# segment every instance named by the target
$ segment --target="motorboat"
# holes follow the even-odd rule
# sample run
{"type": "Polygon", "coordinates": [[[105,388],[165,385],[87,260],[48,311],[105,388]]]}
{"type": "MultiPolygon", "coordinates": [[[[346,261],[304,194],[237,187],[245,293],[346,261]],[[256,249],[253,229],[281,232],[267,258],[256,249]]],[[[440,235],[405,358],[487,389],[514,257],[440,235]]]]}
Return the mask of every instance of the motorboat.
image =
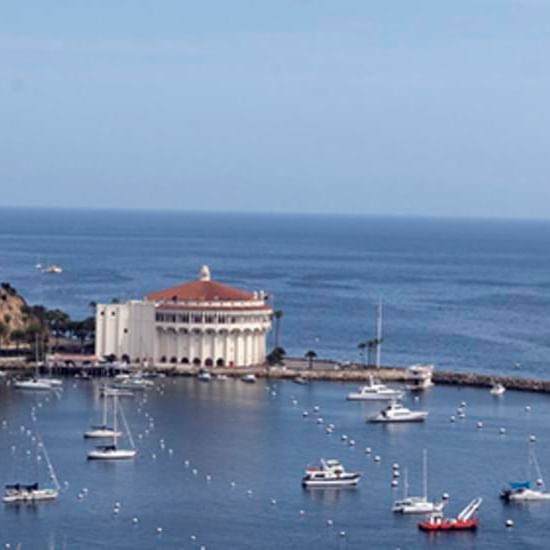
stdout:
{"type": "Polygon", "coordinates": [[[306,385],[310,382],[301,376],[298,376],[294,378],[293,377],[292,381],[297,384],[302,385],[306,385]]]}
{"type": "Polygon", "coordinates": [[[210,372],[206,371],[202,371],[197,374],[197,379],[202,382],[209,382],[212,380],[212,376],[210,372]]]}
{"type": "Polygon", "coordinates": [[[388,406],[375,416],[368,418],[368,422],[386,423],[409,422],[423,422],[428,415],[428,411],[412,411],[398,402],[391,402],[388,406]]]}
{"type": "Polygon", "coordinates": [[[311,466],[306,469],[306,473],[302,480],[302,485],[307,488],[314,487],[351,487],[356,486],[359,482],[361,477],[361,473],[346,472],[340,461],[333,459],[321,459],[320,466],[315,467],[311,466]]]}
{"type": "Polygon", "coordinates": [[[42,379],[31,378],[26,380],[19,380],[14,383],[14,387],[18,389],[38,391],[49,391],[55,388],[46,380],[42,379]]]}
{"type": "Polygon", "coordinates": [[[58,265],[54,264],[51,265],[41,270],[45,273],[52,274],[59,274],[63,273],[63,269],[58,265]]]}
{"type": "Polygon", "coordinates": [[[112,385],[113,388],[119,389],[142,390],[148,389],[154,386],[154,382],[151,381],[144,378],[138,374],[132,375],[118,375],[115,377],[115,381],[112,385]]]}
{"type": "Polygon", "coordinates": [[[491,395],[496,396],[500,396],[504,394],[506,390],[505,386],[504,385],[500,383],[495,383],[497,384],[493,384],[489,391],[491,395]]]}
{"type": "Polygon", "coordinates": [[[49,477],[53,484],[53,487],[41,488],[39,482],[28,484],[17,483],[6,485],[3,499],[3,502],[10,504],[25,503],[31,503],[54,500],[58,497],[60,489],[59,483],[45,446],[38,434],[36,434],[38,451],[43,456],[48,467],[49,477]]]}
{"type": "Polygon", "coordinates": [[[401,399],[404,394],[401,390],[391,388],[377,381],[370,375],[368,384],[360,387],[358,392],[352,392],[347,395],[347,400],[392,400],[401,399]]]}
{"type": "Polygon", "coordinates": [[[100,395],[103,397],[115,397],[113,396],[122,397],[135,397],[134,392],[128,389],[122,389],[104,385],[100,390],[100,395]]]}
{"type": "Polygon", "coordinates": [[[392,507],[392,511],[395,513],[410,514],[424,514],[437,512],[441,512],[444,507],[444,502],[432,502],[428,500],[427,493],[427,453],[424,449],[423,456],[423,496],[408,496],[408,481],[407,470],[405,470],[404,489],[404,494],[402,499],[395,501],[392,507]]]}
{"type": "Polygon", "coordinates": [[[29,503],[41,501],[54,500],[59,496],[59,490],[52,488],[40,488],[39,483],[29,484],[23,484],[17,483],[15,484],[7,484],[5,487],[5,493],[2,500],[6,503],[20,503],[25,502],[29,503]]]}
{"type": "Polygon", "coordinates": [[[53,388],[61,388],[63,385],[63,380],[55,378],[49,377],[45,378],[38,378],[37,381],[41,383],[45,383],[50,385],[53,388]]]}
{"type": "Polygon", "coordinates": [[[252,374],[247,374],[242,376],[240,380],[246,383],[254,383],[258,380],[257,379],[255,375],[251,373],[252,374]]]}
{"type": "Polygon", "coordinates": [[[410,391],[425,391],[433,386],[432,376],[433,376],[434,365],[420,364],[416,364],[409,367],[407,373],[407,380],[406,389],[410,391]]]}
{"type": "Polygon", "coordinates": [[[476,514],[480,507],[483,499],[479,497],[470,502],[458,515],[456,518],[446,518],[441,511],[432,513],[423,521],[418,524],[418,528],[423,531],[429,532],[442,531],[454,531],[473,530],[477,529],[479,522],[476,514]]]}
{"type": "Polygon", "coordinates": [[[103,399],[103,404],[102,423],[99,425],[94,425],[88,430],[84,434],[84,438],[89,439],[100,439],[118,437],[122,435],[122,432],[116,431],[108,425],[108,398],[103,399]]]}
{"type": "Polygon", "coordinates": [[[508,502],[523,502],[546,501],[550,501],[550,493],[546,489],[544,480],[542,476],[541,470],[533,448],[530,445],[528,454],[527,477],[528,481],[510,483],[509,486],[503,489],[500,494],[500,498],[508,502]],[[536,484],[538,488],[532,488],[529,480],[531,477],[531,469],[532,465],[535,469],[537,478],[536,484]]]}
{"type": "Polygon", "coordinates": [[[112,444],[99,446],[93,450],[88,452],[87,457],[90,460],[115,460],[130,459],[135,457],[137,453],[129,427],[121,407],[120,410],[121,415],[131,446],[130,448],[122,448],[118,446],[118,428],[117,421],[119,409],[118,398],[115,394],[113,404],[113,431],[114,431],[112,444]]]}

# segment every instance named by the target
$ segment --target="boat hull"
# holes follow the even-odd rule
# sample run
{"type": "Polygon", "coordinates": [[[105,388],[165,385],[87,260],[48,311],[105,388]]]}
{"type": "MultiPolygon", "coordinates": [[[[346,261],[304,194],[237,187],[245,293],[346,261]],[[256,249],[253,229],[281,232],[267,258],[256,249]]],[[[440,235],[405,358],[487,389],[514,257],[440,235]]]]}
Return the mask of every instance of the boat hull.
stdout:
{"type": "Polygon", "coordinates": [[[346,399],[349,401],[390,401],[402,398],[404,394],[400,392],[391,395],[387,394],[371,394],[351,393],[347,395],[346,399]]]}
{"type": "Polygon", "coordinates": [[[136,450],[128,449],[118,449],[111,451],[106,451],[99,449],[90,451],[87,455],[88,460],[117,460],[132,459],[136,456],[137,452],[136,450]]]}
{"type": "Polygon", "coordinates": [[[423,531],[427,532],[446,531],[456,531],[473,530],[477,529],[478,525],[477,519],[470,520],[463,521],[459,520],[444,520],[440,523],[422,522],[418,524],[418,528],[423,531]]]}
{"type": "Polygon", "coordinates": [[[533,502],[550,501],[550,493],[546,492],[530,490],[524,490],[520,492],[506,491],[501,492],[501,498],[507,502],[533,502]]]}
{"type": "Polygon", "coordinates": [[[14,383],[14,387],[18,389],[37,391],[49,391],[53,389],[53,386],[48,383],[44,382],[23,381],[19,381],[14,383]]]}
{"type": "Polygon", "coordinates": [[[58,491],[54,489],[38,489],[40,490],[28,491],[14,491],[13,493],[9,493],[4,496],[2,500],[6,503],[24,503],[45,501],[54,500],[58,497],[58,491]]]}
{"type": "Polygon", "coordinates": [[[90,430],[84,433],[84,439],[96,439],[107,438],[120,437],[122,434],[122,432],[106,429],[100,429],[96,430],[90,430]]]}
{"type": "Polygon", "coordinates": [[[373,417],[368,419],[367,422],[374,423],[413,423],[424,422],[428,415],[428,413],[421,412],[423,413],[413,413],[406,417],[401,418],[397,417],[388,417],[380,415],[373,417]]]}
{"type": "Polygon", "coordinates": [[[351,475],[336,479],[318,480],[320,479],[314,480],[304,477],[302,481],[302,486],[305,488],[329,488],[348,487],[352,487],[357,486],[360,480],[361,476],[360,474],[353,474],[351,475]]]}

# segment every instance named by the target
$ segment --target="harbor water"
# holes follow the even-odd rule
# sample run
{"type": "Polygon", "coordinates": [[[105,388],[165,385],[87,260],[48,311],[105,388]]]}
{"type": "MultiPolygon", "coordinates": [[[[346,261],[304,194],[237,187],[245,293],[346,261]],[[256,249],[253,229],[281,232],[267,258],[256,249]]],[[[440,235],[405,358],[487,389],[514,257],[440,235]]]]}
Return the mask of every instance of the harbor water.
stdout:
{"type": "Polygon", "coordinates": [[[547,396],[509,391],[499,399],[480,389],[435,387],[416,400],[409,396],[404,401],[409,407],[431,411],[425,424],[384,425],[368,424],[364,420],[383,406],[345,401],[345,395],[354,385],[318,382],[303,386],[287,381],[262,381],[252,385],[229,379],[203,383],[191,378],[165,378],[141,396],[120,400],[138,449],[136,460],[115,463],[86,461],[86,452],[95,444],[82,438],[84,430],[100,419],[102,407],[95,382],[66,379],[62,394],[28,393],[0,383],[0,469],[2,482],[47,482],[45,463],[36,463],[32,434],[40,432],[62,487],[58,501],[32,506],[3,505],[0,509],[0,544],[34,549],[59,548],[81,549],[100,548],[141,549],[163,548],[274,549],[448,548],[467,549],[544,548],[550,513],[550,504],[506,505],[497,496],[507,482],[526,480],[529,435],[536,435],[534,446],[543,473],[550,471],[549,409],[547,396]],[[422,492],[422,449],[429,451],[429,496],[435,498],[449,492],[448,514],[455,515],[474,497],[483,496],[478,533],[442,533],[432,536],[417,530],[418,517],[391,514],[391,503],[402,495],[403,471],[407,468],[411,495],[422,492]],[[320,457],[340,459],[348,470],[364,473],[358,489],[302,489],[300,482],[306,465],[318,463],[320,457]],[[398,487],[391,487],[393,463],[399,463],[401,475],[398,487]],[[449,419],[464,400],[466,417],[453,423],[449,419]],[[327,424],[336,426],[332,434],[325,433],[327,424]],[[512,529],[505,528],[507,518],[515,521],[512,529]]]}

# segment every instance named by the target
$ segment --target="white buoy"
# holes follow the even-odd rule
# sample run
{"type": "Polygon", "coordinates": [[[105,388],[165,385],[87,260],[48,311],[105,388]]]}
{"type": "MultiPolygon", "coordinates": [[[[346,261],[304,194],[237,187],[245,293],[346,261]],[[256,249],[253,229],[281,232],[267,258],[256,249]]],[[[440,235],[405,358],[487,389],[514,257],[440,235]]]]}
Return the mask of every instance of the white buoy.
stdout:
{"type": "Polygon", "coordinates": [[[327,522],[326,522],[328,526],[333,526],[333,521],[332,519],[328,519],[327,522]]]}
{"type": "Polygon", "coordinates": [[[528,412],[532,411],[531,410],[531,406],[530,405],[526,405],[525,407],[525,411],[528,412]]]}
{"type": "Polygon", "coordinates": [[[479,429],[483,428],[483,422],[479,421],[478,423],[477,421],[477,428],[479,429]]]}
{"type": "Polygon", "coordinates": [[[514,523],[512,519],[507,519],[505,523],[505,526],[508,528],[510,528],[514,526],[514,523]]]}
{"type": "Polygon", "coordinates": [[[346,441],[348,438],[346,434],[342,434],[341,439],[342,441],[346,441]]]}
{"type": "Polygon", "coordinates": [[[398,470],[400,467],[398,463],[393,463],[392,465],[392,469],[394,470],[398,470]]]}
{"type": "Polygon", "coordinates": [[[532,442],[536,442],[536,436],[534,435],[530,435],[529,437],[529,441],[532,442]]]}
{"type": "Polygon", "coordinates": [[[372,451],[373,450],[369,447],[366,447],[365,450],[365,454],[370,455],[372,451]]]}
{"type": "Polygon", "coordinates": [[[503,427],[502,426],[499,430],[499,432],[502,436],[503,435],[506,433],[506,429],[503,427]]]}
{"type": "Polygon", "coordinates": [[[460,405],[461,408],[465,408],[467,405],[468,404],[464,401],[462,401],[460,405]]]}
{"type": "Polygon", "coordinates": [[[393,479],[391,482],[391,486],[393,487],[397,487],[398,485],[398,481],[397,479],[393,479]]]}
{"type": "Polygon", "coordinates": [[[536,481],[537,486],[539,486],[539,487],[544,485],[544,482],[542,478],[538,478],[536,481]]]}
{"type": "Polygon", "coordinates": [[[442,499],[445,500],[449,500],[450,497],[448,493],[446,492],[442,494],[442,499]]]}
{"type": "Polygon", "coordinates": [[[379,462],[381,461],[381,457],[378,455],[377,454],[374,458],[374,461],[378,463],[379,462]]]}
{"type": "Polygon", "coordinates": [[[195,541],[196,541],[196,537],[197,538],[195,535],[191,535],[190,538],[190,540],[195,541]]]}
{"type": "Polygon", "coordinates": [[[299,513],[301,516],[305,515],[305,512],[302,508],[299,512],[299,513]]]}
{"type": "Polygon", "coordinates": [[[318,424],[322,424],[323,422],[323,418],[319,417],[317,420],[317,422],[318,424]]]}
{"type": "Polygon", "coordinates": [[[320,408],[319,406],[314,406],[313,409],[314,412],[319,412],[320,408]]]}
{"type": "Polygon", "coordinates": [[[398,470],[394,470],[392,474],[394,478],[396,478],[400,477],[400,472],[398,470]]]}
{"type": "Polygon", "coordinates": [[[162,534],[163,530],[163,528],[161,527],[157,527],[156,531],[158,535],[162,534]]]}
{"type": "Polygon", "coordinates": [[[137,517],[133,517],[132,519],[132,523],[134,524],[138,524],[139,523],[139,519],[137,517]]]}
{"type": "Polygon", "coordinates": [[[271,499],[271,503],[272,505],[276,505],[277,503],[276,499],[271,499]]]}
{"type": "Polygon", "coordinates": [[[454,423],[456,421],[456,417],[453,415],[452,415],[449,420],[450,420],[451,423],[454,423]]]}
{"type": "Polygon", "coordinates": [[[250,488],[247,492],[248,495],[251,496],[252,496],[253,492],[250,488]]]}
{"type": "Polygon", "coordinates": [[[354,446],[355,444],[355,440],[351,439],[350,439],[348,443],[350,447],[351,446],[354,446]]]}
{"type": "Polygon", "coordinates": [[[340,531],[339,533],[340,537],[346,537],[346,532],[344,531],[340,531]]]}
{"type": "Polygon", "coordinates": [[[302,415],[304,416],[302,417],[307,417],[309,415],[308,411],[303,411],[302,415]]]}

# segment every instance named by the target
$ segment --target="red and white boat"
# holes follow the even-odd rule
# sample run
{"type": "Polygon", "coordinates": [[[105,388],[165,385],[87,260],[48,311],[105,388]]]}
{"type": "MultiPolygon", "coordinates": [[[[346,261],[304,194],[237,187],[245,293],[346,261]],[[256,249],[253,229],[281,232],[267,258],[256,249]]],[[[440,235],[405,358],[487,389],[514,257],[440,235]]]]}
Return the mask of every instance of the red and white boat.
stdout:
{"type": "Polygon", "coordinates": [[[482,502],[482,498],[478,497],[470,502],[460,513],[456,518],[445,518],[440,510],[429,515],[426,520],[418,524],[419,529],[427,532],[444,531],[471,530],[477,529],[479,521],[476,514],[482,502]]]}

